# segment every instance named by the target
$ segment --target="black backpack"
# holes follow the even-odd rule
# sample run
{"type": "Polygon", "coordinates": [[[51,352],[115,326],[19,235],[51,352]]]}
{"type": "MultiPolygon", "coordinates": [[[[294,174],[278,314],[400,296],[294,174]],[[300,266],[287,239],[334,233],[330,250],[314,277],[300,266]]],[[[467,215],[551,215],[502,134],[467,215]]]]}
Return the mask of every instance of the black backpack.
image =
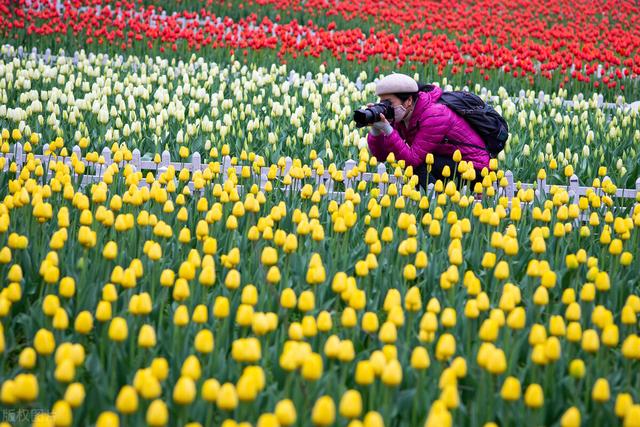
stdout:
{"type": "MultiPolygon", "coordinates": [[[[504,118],[493,108],[487,104],[478,96],[472,93],[464,91],[452,91],[448,92],[443,92],[438,102],[444,104],[461,117],[477,132],[484,142],[486,147],[479,147],[473,144],[469,144],[461,142],[450,142],[454,144],[467,145],[486,150],[494,159],[504,149],[509,134],[508,125],[504,118]]],[[[433,85],[425,85],[422,90],[429,91],[433,89],[433,85]]]]}

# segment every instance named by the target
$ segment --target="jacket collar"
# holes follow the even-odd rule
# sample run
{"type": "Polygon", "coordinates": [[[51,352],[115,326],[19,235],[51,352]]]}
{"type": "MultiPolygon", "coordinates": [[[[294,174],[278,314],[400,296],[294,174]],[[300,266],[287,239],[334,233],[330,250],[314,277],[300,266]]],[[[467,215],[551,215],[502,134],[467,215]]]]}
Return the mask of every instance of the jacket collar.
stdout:
{"type": "Polygon", "coordinates": [[[431,90],[425,92],[423,91],[419,92],[417,101],[409,119],[408,123],[404,122],[408,129],[412,129],[419,125],[418,123],[424,111],[433,104],[439,99],[442,93],[442,89],[436,86],[431,86],[431,90]]]}
{"type": "Polygon", "coordinates": [[[411,119],[412,116],[413,118],[413,112],[415,108],[415,106],[414,107],[411,111],[406,114],[405,118],[402,119],[402,120],[407,128],[409,128],[409,124],[411,119]]]}

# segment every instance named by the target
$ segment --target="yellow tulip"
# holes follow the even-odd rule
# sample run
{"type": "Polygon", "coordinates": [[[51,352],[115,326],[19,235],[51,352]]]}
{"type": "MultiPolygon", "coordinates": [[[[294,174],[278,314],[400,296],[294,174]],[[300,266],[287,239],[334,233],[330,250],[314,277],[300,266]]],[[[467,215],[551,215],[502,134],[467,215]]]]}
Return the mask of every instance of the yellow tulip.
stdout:
{"type": "Polygon", "coordinates": [[[125,414],[132,414],[136,412],[138,408],[138,396],[136,391],[134,387],[126,385],[121,388],[116,399],[116,407],[120,413],[125,414]]]}
{"type": "Polygon", "coordinates": [[[542,387],[538,384],[532,384],[527,387],[525,394],[525,403],[528,407],[536,409],[542,407],[544,401],[544,397],[542,387]]]}
{"type": "Polygon", "coordinates": [[[191,403],[195,399],[196,393],[196,388],[194,380],[189,377],[183,376],[178,379],[175,385],[173,391],[173,401],[181,405],[187,405],[191,403]]]}
{"type": "Polygon", "coordinates": [[[317,399],[312,410],[311,419],[314,424],[320,426],[325,426],[332,425],[335,420],[335,404],[331,397],[327,396],[322,396],[317,399]]]}
{"type": "Polygon", "coordinates": [[[146,415],[146,421],[148,425],[153,426],[164,426],[167,422],[169,416],[167,406],[161,399],[157,399],[152,401],[147,410],[146,415]]]}
{"type": "Polygon", "coordinates": [[[274,411],[279,423],[284,426],[289,426],[294,424],[297,419],[297,415],[295,407],[293,403],[290,399],[285,399],[278,402],[275,407],[275,411],[274,411]]]}
{"type": "Polygon", "coordinates": [[[594,384],[592,391],[592,399],[598,403],[602,403],[607,402],[610,398],[610,394],[609,385],[608,381],[604,378],[598,378],[594,384]]]}
{"type": "Polygon", "coordinates": [[[580,411],[575,407],[571,407],[565,412],[561,418],[560,423],[561,427],[579,427],[581,424],[581,418],[580,411]]]}

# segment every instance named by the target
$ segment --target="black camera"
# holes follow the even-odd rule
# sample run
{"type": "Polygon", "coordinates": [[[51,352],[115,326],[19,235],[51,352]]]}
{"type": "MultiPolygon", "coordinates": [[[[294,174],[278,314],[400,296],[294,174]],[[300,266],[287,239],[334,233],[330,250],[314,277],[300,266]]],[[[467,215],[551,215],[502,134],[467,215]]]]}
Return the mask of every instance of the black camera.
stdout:
{"type": "Polygon", "coordinates": [[[359,109],[354,112],[354,116],[353,118],[356,123],[356,127],[359,128],[372,124],[380,120],[380,116],[381,112],[390,122],[394,117],[394,110],[390,101],[389,100],[385,100],[364,109],[359,109]]]}

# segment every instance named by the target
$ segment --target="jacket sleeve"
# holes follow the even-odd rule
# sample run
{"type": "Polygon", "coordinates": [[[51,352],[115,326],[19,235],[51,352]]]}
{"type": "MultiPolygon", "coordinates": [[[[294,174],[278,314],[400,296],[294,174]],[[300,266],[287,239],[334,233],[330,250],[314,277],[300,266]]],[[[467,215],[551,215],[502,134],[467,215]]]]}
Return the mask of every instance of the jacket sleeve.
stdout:
{"type": "Polygon", "coordinates": [[[368,146],[371,153],[380,162],[384,162],[389,154],[391,152],[385,144],[385,134],[374,135],[369,133],[367,137],[368,146]]]}
{"type": "Polygon", "coordinates": [[[397,160],[404,160],[406,165],[415,167],[425,162],[426,155],[429,153],[437,154],[441,148],[441,144],[449,129],[450,125],[450,121],[449,112],[445,109],[439,109],[432,113],[421,118],[418,131],[413,142],[410,146],[404,141],[396,130],[386,137],[385,143],[394,154],[397,160]]]}

